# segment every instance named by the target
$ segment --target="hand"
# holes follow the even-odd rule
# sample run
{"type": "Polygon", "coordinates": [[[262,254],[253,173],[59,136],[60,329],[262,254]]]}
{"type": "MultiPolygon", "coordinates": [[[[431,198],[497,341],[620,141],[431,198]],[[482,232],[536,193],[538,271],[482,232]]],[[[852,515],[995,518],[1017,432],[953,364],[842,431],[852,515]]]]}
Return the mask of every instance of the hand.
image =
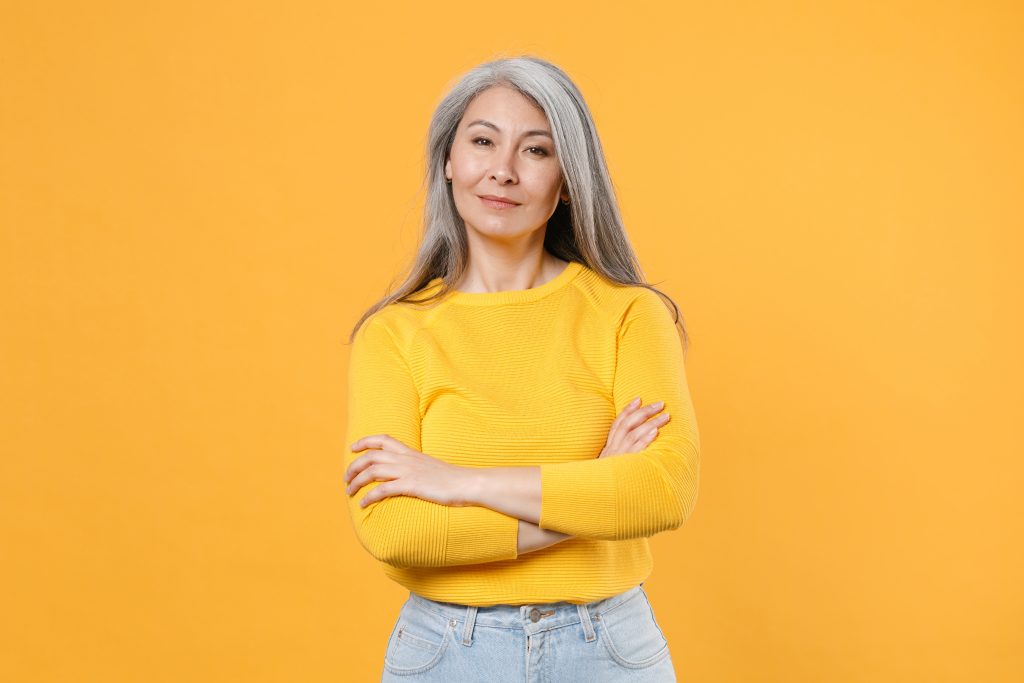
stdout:
{"type": "Polygon", "coordinates": [[[401,495],[412,496],[446,505],[460,506],[468,504],[465,496],[471,484],[471,468],[456,466],[415,450],[386,434],[362,437],[351,446],[352,452],[369,449],[367,453],[356,458],[347,469],[345,475],[348,495],[353,495],[369,482],[378,481],[383,482],[372,489],[360,502],[361,508],[388,496],[401,495]]]}
{"type": "Polygon", "coordinates": [[[657,414],[664,408],[664,403],[660,401],[641,408],[639,397],[625,407],[612,423],[606,444],[599,457],[642,451],[654,440],[658,433],[658,428],[668,422],[671,414],[665,413],[649,420],[650,416],[657,414]]]}

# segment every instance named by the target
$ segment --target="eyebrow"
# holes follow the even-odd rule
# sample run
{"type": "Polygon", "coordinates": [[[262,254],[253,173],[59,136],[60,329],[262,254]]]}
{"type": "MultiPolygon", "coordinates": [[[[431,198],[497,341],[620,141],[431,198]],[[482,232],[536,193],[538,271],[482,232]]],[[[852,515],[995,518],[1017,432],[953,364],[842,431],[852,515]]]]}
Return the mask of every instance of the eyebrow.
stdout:
{"type": "MultiPolygon", "coordinates": [[[[476,125],[482,125],[491,128],[499,133],[500,131],[499,127],[490,121],[479,119],[468,124],[466,128],[476,125]]],[[[536,129],[527,131],[524,133],[524,137],[537,136],[545,136],[553,139],[549,130],[536,129]]]]}

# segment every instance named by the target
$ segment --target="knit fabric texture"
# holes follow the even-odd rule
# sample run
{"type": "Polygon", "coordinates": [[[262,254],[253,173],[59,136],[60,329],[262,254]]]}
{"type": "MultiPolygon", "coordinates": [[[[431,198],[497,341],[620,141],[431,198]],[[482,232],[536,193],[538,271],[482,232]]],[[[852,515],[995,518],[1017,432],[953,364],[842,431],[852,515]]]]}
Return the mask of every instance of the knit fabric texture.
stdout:
{"type": "MultiPolygon", "coordinates": [[[[481,506],[448,506],[406,495],[388,497],[361,508],[358,501],[381,482],[369,482],[347,500],[357,539],[393,581],[429,599],[478,606],[564,601],[580,603],[606,598],[644,581],[654,568],[648,537],[681,527],[691,514],[697,499],[700,466],[698,430],[685,372],[683,351],[673,312],[658,294],[645,287],[612,283],[582,263],[570,262],[559,275],[532,289],[479,293],[454,291],[438,304],[393,303],[375,312],[358,330],[349,353],[345,466],[367,451],[353,452],[349,448],[358,438],[384,433],[423,453],[462,467],[539,466],[543,491],[539,526],[574,536],[549,547],[519,555],[517,549],[519,519],[481,506]],[[662,400],[671,418],[645,450],[599,458],[616,415],[637,396],[645,405],[662,400]]],[[[420,291],[427,294],[441,283],[436,277],[420,291]]]]}

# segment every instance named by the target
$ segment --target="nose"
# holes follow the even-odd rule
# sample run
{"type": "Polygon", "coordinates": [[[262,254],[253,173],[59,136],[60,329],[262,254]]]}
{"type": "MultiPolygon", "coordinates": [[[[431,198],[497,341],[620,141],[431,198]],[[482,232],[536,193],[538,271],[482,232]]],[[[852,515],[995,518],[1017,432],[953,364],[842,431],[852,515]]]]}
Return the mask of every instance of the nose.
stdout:
{"type": "Polygon", "coordinates": [[[509,182],[515,182],[517,176],[516,175],[512,158],[515,152],[513,150],[504,154],[495,155],[494,164],[491,175],[492,178],[501,184],[505,184],[509,182]]]}

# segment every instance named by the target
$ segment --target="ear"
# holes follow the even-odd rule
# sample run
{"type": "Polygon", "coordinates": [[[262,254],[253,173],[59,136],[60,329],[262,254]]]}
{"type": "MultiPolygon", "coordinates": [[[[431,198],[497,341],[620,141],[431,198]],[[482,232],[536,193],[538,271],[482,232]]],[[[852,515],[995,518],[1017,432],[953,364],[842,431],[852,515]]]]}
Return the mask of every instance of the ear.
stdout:
{"type": "Polygon", "coordinates": [[[450,158],[448,158],[445,163],[444,173],[447,180],[451,180],[452,179],[450,158]]]}

